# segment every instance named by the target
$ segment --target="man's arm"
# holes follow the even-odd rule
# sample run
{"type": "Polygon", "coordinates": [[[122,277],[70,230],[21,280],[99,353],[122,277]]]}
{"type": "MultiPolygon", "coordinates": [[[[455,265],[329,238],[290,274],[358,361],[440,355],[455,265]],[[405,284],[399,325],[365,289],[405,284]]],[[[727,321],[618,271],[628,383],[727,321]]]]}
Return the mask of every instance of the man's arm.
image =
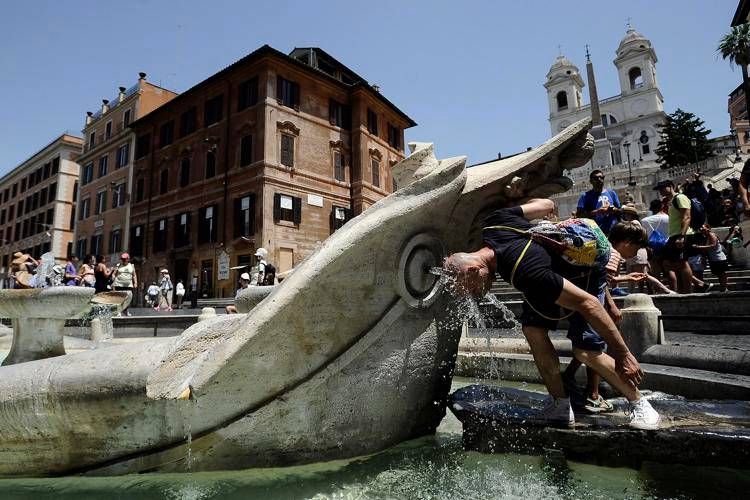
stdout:
{"type": "Polygon", "coordinates": [[[523,217],[529,221],[542,218],[552,213],[554,209],[554,202],[549,199],[532,199],[520,206],[522,207],[523,217]]]}
{"type": "Polygon", "coordinates": [[[690,226],[691,217],[690,208],[680,208],[681,216],[682,214],[680,233],[684,236],[687,232],[690,226]]]}
{"type": "Polygon", "coordinates": [[[633,387],[637,387],[642,381],[643,373],[638,362],[629,350],[616,326],[598,299],[579,288],[565,278],[562,291],[556,302],[558,305],[577,312],[604,338],[608,345],[608,353],[615,359],[616,371],[622,380],[633,387]]]}
{"type": "Polygon", "coordinates": [[[137,288],[137,275],[134,267],[133,269],[132,278],[132,282],[133,288],[137,288]]]}

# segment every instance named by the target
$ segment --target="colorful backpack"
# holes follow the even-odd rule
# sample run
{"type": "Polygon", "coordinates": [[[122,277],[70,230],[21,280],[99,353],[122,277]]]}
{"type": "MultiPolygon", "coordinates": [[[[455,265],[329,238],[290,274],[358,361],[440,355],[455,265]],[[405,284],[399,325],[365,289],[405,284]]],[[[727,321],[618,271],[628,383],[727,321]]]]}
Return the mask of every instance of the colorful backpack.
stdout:
{"type": "Polygon", "coordinates": [[[529,229],[532,240],[550,249],[557,251],[564,260],[572,265],[578,266],[604,269],[610,258],[611,246],[606,236],[592,219],[573,218],[557,223],[542,223],[529,229]]]}

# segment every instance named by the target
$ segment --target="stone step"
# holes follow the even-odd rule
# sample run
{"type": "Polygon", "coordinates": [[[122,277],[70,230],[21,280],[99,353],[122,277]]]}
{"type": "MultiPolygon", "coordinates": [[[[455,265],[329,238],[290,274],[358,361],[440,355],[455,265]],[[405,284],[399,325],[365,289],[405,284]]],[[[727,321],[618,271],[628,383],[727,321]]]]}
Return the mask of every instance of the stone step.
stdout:
{"type": "Polygon", "coordinates": [[[593,415],[576,412],[574,428],[558,428],[532,422],[545,403],[545,395],[523,390],[483,384],[463,387],[449,397],[449,408],[463,424],[463,443],[465,448],[486,453],[516,453],[545,454],[548,461],[556,458],[563,466],[565,458],[611,466],[628,466],[638,468],[644,461],[706,466],[724,466],[741,469],[750,466],[750,448],[746,445],[750,437],[750,401],[716,401],[710,400],[688,401],[662,394],[646,395],[662,418],[657,429],[645,431],[630,428],[625,398],[611,399],[614,409],[613,413],[593,415]]]}

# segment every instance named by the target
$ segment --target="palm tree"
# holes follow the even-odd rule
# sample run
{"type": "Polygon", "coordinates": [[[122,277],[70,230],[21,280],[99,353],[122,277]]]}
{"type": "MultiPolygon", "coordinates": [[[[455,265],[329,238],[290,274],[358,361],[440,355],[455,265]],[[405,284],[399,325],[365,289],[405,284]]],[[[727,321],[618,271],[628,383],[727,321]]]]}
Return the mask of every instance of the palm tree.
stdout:
{"type": "Polygon", "coordinates": [[[747,117],[750,121],[750,78],[748,75],[748,66],[750,63],[750,24],[746,23],[731,28],[730,32],[721,38],[717,50],[724,60],[728,59],[730,63],[740,66],[743,78],[743,91],[745,96],[747,117]]]}

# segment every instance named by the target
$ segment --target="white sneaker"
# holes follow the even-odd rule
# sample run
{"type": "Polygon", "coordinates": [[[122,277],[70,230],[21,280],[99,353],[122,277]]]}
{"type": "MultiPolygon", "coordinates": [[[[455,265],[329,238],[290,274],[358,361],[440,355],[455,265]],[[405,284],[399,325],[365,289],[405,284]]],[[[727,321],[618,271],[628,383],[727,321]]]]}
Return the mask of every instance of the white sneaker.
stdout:
{"type": "Polygon", "coordinates": [[[554,398],[550,397],[549,401],[539,413],[533,416],[530,420],[537,423],[555,426],[573,427],[575,423],[574,415],[569,398],[554,398]]]}
{"type": "Polygon", "coordinates": [[[661,419],[658,413],[645,398],[641,397],[641,398],[630,403],[629,411],[631,418],[629,425],[632,428],[644,430],[653,430],[658,429],[661,419]]]}

